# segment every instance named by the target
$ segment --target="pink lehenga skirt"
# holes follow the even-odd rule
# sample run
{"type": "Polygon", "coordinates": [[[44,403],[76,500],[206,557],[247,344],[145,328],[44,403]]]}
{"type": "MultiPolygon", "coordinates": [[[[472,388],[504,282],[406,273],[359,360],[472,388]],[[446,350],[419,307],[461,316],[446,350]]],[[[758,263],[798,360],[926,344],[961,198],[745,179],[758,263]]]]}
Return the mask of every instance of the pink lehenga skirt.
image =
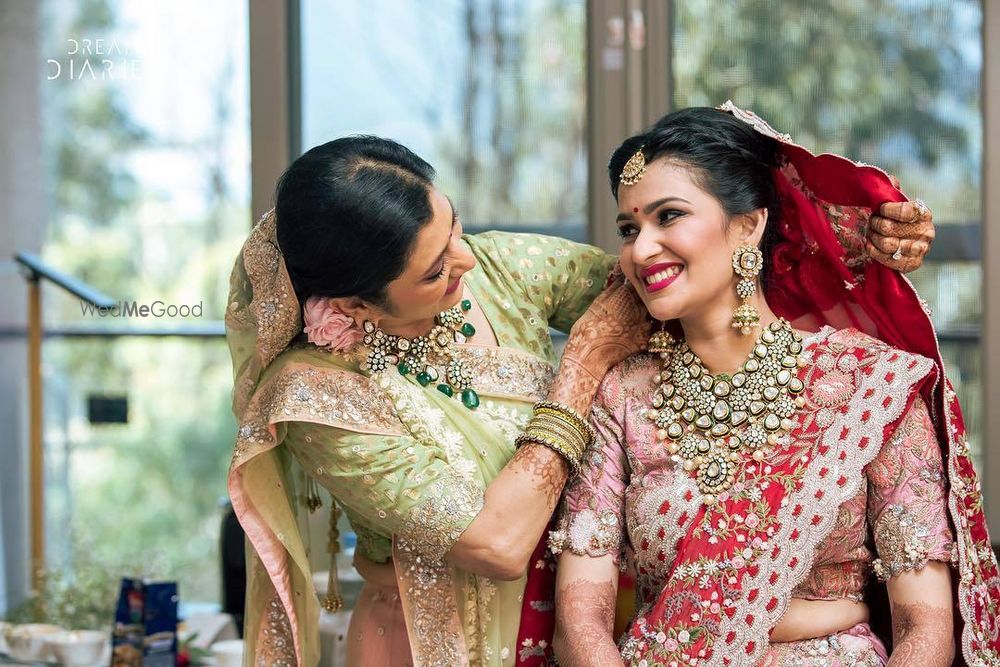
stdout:
{"type": "Polygon", "coordinates": [[[402,606],[397,588],[365,582],[360,592],[351,617],[347,640],[347,667],[410,667],[412,660],[402,606]]]}
{"type": "Polygon", "coordinates": [[[884,667],[888,660],[888,655],[884,644],[865,622],[844,631],[823,637],[799,641],[772,643],[759,666],[761,667],[884,667]]]}

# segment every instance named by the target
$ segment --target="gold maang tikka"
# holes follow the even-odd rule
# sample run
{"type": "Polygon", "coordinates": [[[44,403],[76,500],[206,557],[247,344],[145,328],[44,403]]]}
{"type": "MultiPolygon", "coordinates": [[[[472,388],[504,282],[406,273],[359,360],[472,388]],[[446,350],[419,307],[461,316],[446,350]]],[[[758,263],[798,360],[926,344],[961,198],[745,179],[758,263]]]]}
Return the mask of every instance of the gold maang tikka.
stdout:
{"type": "Polygon", "coordinates": [[[732,265],[734,272],[741,278],[736,285],[737,296],[743,301],[734,311],[732,321],[732,327],[740,330],[743,335],[750,335],[755,328],[759,328],[760,315],[750,301],[756,290],[756,278],[763,266],[763,255],[757,246],[741,245],[733,252],[732,265]]]}
{"type": "Polygon", "coordinates": [[[620,184],[625,185],[634,185],[640,181],[646,171],[646,160],[641,146],[640,148],[626,163],[620,175],[620,184]]]}

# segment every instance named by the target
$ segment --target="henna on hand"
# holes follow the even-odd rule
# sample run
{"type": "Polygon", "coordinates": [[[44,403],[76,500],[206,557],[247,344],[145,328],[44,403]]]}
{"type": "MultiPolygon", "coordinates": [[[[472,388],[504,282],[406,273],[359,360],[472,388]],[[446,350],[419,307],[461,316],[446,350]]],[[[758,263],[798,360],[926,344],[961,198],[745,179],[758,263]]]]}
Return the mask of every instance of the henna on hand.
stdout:
{"type": "Polygon", "coordinates": [[[919,206],[912,202],[889,202],[882,205],[878,214],[872,214],[869,220],[869,235],[866,246],[871,257],[890,268],[904,273],[912,271],[922,265],[924,258],[929,251],[935,236],[932,211],[925,206],[919,206]],[[899,249],[902,259],[895,260],[892,256],[899,249]]]}
{"type": "Polygon", "coordinates": [[[543,495],[550,509],[554,509],[562,492],[564,486],[568,478],[569,470],[568,464],[564,458],[544,445],[533,443],[527,443],[518,449],[508,465],[514,474],[528,474],[532,479],[532,487],[543,495]]]}
{"type": "Polygon", "coordinates": [[[612,666],[624,664],[613,639],[616,598],[615,588],[611,581],[596,582],[579,578],[557,589],[555,606],[556,634],[553,646],[560,664],[564,667],[612,666]]]}
{"type": "Polygon", "coordinates": [[[893,641],[893,650],[886,667],[946,667],[952,664],[955,652],[952,609],[948,607],[933,606],[925,603],[905,603],[891,606],[893,641]]]}
{"type": "Polygon", "coordinates": [[[647,310],[630,284],[620,277],[600,294],[573,327],[563,355],[559,372],[549,394],[551,400],[568,405],[585,415],[601,381],[608,370],[627,357],[643,349],[648,338],[650,328],[647,310]]]}
{"type": "Polygon", "coordinates": [[[589,370],[574,359],[564,355],[560,363],[559,370],[549,391],[548,398],[571,408],[583,417],[587,416],[603,376],[595,377],[589,370]]]}

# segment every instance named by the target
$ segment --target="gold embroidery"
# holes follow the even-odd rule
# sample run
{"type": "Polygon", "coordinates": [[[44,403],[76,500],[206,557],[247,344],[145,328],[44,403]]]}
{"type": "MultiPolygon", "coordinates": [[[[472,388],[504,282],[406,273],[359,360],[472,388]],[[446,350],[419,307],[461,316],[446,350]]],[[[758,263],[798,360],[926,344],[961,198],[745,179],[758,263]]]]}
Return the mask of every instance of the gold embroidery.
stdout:
{"type": "Polygon", "coordinates": [[[294,650],[294,644],[291,627],[286,613],[276,593],[268,603],[263,624],[261,623],[257,642],[256,661],[257,667],[295,667],[297,662],[294,650]]]}
{"type": "Polygon", "coordinates": [[[928,561],[927,539],[931,534],[931,530],[904,507],[900,505],[889,505],[879,518],[874,528],[875,542],[879,557],[873,561],[872,566],[879,580],[883,582],[892,577],[905,571],[921,569],[928,561]]]}
{"type": "Polygon", "coordinates": [[[234,396],[234,410],[241,415],[248,401],[254,384],[264,370],[285,348],[301,329],[301,315],[298,303],[276,239],[276,219],[273,210],[267,213],[254,228],[244,245],[231,277],[231,300],[226,313],[227,337],[232,348],[237,375],[237,390],[234,396]],[[255,353],[247,358],[246,342],[237,342],[252,335],[255,353]],[[241,383],[240,378],[250,378],[241,383]]]}
{"type": "Polygon", "coordinates": [[[448,469],[424,491],[423,499],[409,511],[398,531],[400,543],[409,551],[434,561],[441,560],[469,524],[482,509],[484,501],[484,491],[478,483],[461,477],[456,473],[448,469]]]}
{"type": "Polygon", "coordinates": [[[258,389],[246,411],[243,423],[239,427],[233,461],[233,468],[275,443],[268,427],[276,422],[297,421],[323,424],[364,433],[391,435],[402,435],[406,432],[395,415],[391,401],[367,377],[347,371],[321,368],[304,363],[290,363],[258,389]]]}
{"type": "Polygon", "coordinates": [[[487,395],[525,399],[534,402],[544,399],[554,378],[554,368],[546,361],[537,357],[508,348],[475,346],[456,346],[456,356],[466,362],[473,371],[474,382],[480,395],[487,395]]]}
{"type": "Polygon", "coordinates": [[[452,567],[443,561],[431,561],[414,552],[398,540],[394,540],[393,561],[396,567],[402,601],[415,667],[446,667],[468,665],[468,656],[462,631],[458,625],[458,611],[452,583],[452,567]]]}

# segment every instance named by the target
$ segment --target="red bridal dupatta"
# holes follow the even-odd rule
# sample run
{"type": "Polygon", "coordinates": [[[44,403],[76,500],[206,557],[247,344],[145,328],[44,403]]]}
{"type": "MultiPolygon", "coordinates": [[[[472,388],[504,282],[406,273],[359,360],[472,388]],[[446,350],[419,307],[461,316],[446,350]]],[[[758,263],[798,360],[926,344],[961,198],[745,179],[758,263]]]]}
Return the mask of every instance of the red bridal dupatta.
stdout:
{"type": "MultiPolygon", "coordinates": [[[[796,437],[815,440],[808,457],[783,457],[768,474],[786,474],[795,484],[770,484],[765,493],[773,535],[761,541],[746,533],[739,542],[708,544],[698,529],[706,512],[739,511],[737,499],[722,499],[710,509],[701,508],[677,547],[672,576],[654,604],[639,611],[621,642],[625,664],[667,665],[674,656],[683,664],[753,667],[767,651],[769,633],[784,613],[794,588],[808,574],[816,547],[832,529],[837,513],[828,511],[832,502],[847,500],[858,489],[862,466],[849,457],[866,449],[870,440],[879,446],[895,422],[878,412],[898,413],[904,408],[891,388],[903,381],[929,405],[947,471],[947,504],[958,555],[953,581],[956,616],[957,665],[1000,665],[1000,578],[985,521],[981,491],[971,461],[959,402],[945,375],[940,348],[927,307],[907,278],[869,259],[865,244],[869,215],[884,203],[907,200],[884,171],[830,154],[815,156],[753,114],[728,102],[720,108],[779,142],[779,165],[773,173],[783,209],[779,224],[782,239],[768,258],[774,270],[765,296],[774,312],[804,330],[854,328],[906,354],[885,352],[887,363],[858,395],[867,400],[842,406],[852,423],[836,433],[796,432],[796,437]],[[729,567],[714,578],[675,576],[705,557],[726,557],[729,567]],[[683,633],[687,650],[667,656],[662,648],[664,628],[683,633]],[[915,354],[933,361],[930,372],[915,354]],[[845,468],[853,468],[854,488],[845,468]]],[[[518,665],[542,665],[551,660],[552,606],[555,567],[540,548],[526,587],[519,641],[518,665]]],[[[871,460],[875,451],[855,458],[871,460]]]]}

